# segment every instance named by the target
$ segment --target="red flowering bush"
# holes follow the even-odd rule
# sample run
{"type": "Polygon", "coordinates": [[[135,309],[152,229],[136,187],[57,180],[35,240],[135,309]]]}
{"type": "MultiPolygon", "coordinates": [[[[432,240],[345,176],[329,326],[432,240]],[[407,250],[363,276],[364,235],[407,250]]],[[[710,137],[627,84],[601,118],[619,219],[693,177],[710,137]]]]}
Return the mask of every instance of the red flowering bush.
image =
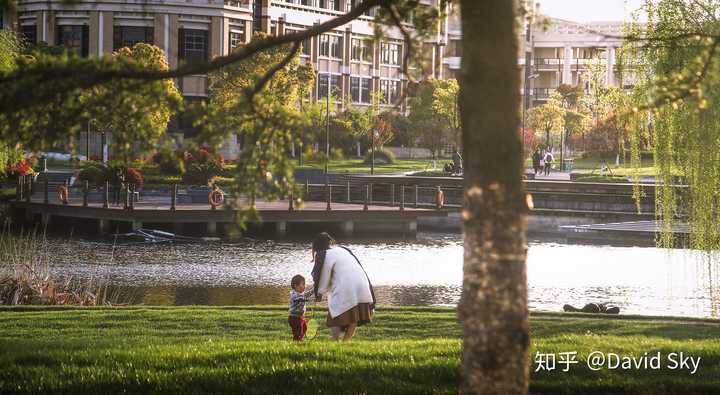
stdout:
{"type": "Polygon", "coordinates": [[[212,153],[207,147],[203,147],[193,151],[186,151],[183,156],[186,171],[183,176],[183,181],[188,184],[199,185],[208,185],[212,180],[221,175],[225,165],[224,155],[212,153]]]}
{"type": "Polygon", "coordinates": [[[128,168],[126,171],[126,182],[130,183],[135,185],[136,190],[141,189],[144,183],[144,179],[140,170],[133,168],[128,168]]]}
{"type": "Polygon", "coordinates": [[[17,162],[6,165],[5,172],[8,177],[12,179],[17,179],[19,176],[30,175],[34,174],[34,171],[31,162],[25,159],[24,159],[17,162]]]}

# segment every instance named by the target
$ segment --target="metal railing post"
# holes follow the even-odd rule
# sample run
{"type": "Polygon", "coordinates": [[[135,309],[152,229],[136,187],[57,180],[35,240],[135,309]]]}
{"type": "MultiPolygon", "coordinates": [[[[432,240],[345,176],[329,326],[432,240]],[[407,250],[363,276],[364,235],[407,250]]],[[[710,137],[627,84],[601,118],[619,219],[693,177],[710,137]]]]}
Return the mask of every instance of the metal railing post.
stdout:
{"type": "Polygon", "coordinates": [[[104,193],[103,204],[103,208],[108,208],[109,206],[109,181],[106,181],[104,187],[104,193]]]}
{"type": "Polygon", "coordinates": [[[414,187],[414,207],[417,208],[418,208],[419,202],[419,188],[417,184],[415,184],[414,187]]]}
{"type": "Polygon", "coordinates": [[[31,198],[33,190],[33,181],[32,177],[27,176],[29,177],[26,177],[26,188],[25,199],[27,203],[31,202],[31,198]]]}
{"type": "Polygon", "coordinates": [[[326,178],[325,188],[326,190],[326,196],[327,202],[326,209],[327,211],[331,211],[332,191],[332,187],[329,183],[328,179],[326,178]]]}
{"type": "Polygon", "coordinates": [[[88,205],[88,198],[89,188],[89,184],[88,180],[85,180],[83,183],[83,207],[87,207],[88,205]]]}
{"type": "Polygon", "coordinates": [[[22,201],[23,197],[25,179],[25,175],[19,175],[18,177],[16,189],[16,200],[21,201],[22,201]]]}
{"type": "Polygon", "coordinates": [[[129,196],[129,210],[134,210],[134,206],[135,194],[134,196],[135,190],[135,184],[131,184],[128,186],[129,196]]]}
{"type": "Polygon", "coordinates": [[[369,185],[366,184],[365,187],[365,194],[364,205],[363,210],[366,211],[368,210],[369,198],[370,193],[369,190],[369,185]]]}
{"type": "Polygon", "coordinates": [[[49,181],[47,173],[45,173],[44,192],[44,204],[48,204],[49,202],[49,181]]]}
{"type": "Polygon", "coordinates": [[[372,204],[373,200],[373,185],[371,182],[369,185],[369,204],[372,204]]]}
{"type": "Polygon", "coordinates": [[[351,187],[349,179],[346,184],[347,188],[347,203],[351,203],[351,187]]]}
{"type": "Polygon", "coordinates": [[[391,184],[391,188],[390,195],[391,193],[390,200],[390,205],[393,206],[395,205],[395,183],[391,184]]]}
{"type": "Polygon", "coordinates": [[[400,207],[400,211],[403,211],[405,208],[405,187],[404,185],[400,185],[401,189],[400,200],[401,198],[400,207]]]}
{"type": "Polygon", "coordinates": [[[177,198],[177,194],[178,188],[177,184],[172,184],[171,195],[171,203],[170,210],[174,212],[175,211],[176,211],[177,198]]]}
{"type": "Polygon", "coordinates": [[[294,210],[294,198],[293,193],[291,190],[289,197],[289,203],[288,210],[289,212],[293,212],[294,210]]]}

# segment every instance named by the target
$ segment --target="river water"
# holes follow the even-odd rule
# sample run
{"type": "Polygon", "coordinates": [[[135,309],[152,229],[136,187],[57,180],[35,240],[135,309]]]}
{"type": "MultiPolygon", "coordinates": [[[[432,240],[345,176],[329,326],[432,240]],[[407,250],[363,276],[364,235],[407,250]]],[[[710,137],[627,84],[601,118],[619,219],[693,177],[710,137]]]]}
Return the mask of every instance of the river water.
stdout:
{"type": "MultiPolygon", "coordinates": [[[[237,243],[137,244],[115,244],[105,241],[51,239],[47,245],[53,261],[51,271],[59,276],[79,279],[104,278],[134,303],[153,305],[233,305],[286,304],[290,278],[297,273],[308,276],[312,266],[308,241],[263,241],[245,240],[237,243]]],[[[530,244],[528,260],[529,305],[532,310],[560,311],[565,303],[581,306],[589,302],[610,302],[629,314],[720,317],[720,288],[717,260],[703,253],[689,250],[666,250],[654,248],[559,244],[535,239],[530,244]]],[[[414,240],[387,241],[367,240],[352,240],[345,243],[359,257],[375,286],[379,303],[397,305],[456,305],[460,298],[462,278],[462,236],[457,234],[421,234],[414,240]]]]}

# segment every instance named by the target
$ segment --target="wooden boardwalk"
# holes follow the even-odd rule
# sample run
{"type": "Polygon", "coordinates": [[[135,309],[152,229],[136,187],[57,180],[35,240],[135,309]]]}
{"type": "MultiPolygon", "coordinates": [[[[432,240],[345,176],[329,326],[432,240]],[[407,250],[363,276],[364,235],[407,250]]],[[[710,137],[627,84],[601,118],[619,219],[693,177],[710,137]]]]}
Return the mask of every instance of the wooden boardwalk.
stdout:
{"type": "MultiPolygon", "coordinates": [[[[218,227],[235,222],[239,210],[229,207],[219,207],[213,210],[208,203],[189,203],[177,204],[173,210],[168,200],[150,200],[143,202],[135,202],[132,210],[114,206],[104,208],[102,203],[89,203],[85,207],[80,199],[71,199],[68,204],[63,204],[52,198],[47,205],[40,199],[33,198],[30,202],[22,201],[13,201],[11,206],[16,218],[23,218],[27,222],[39,221],[44,225],[69,219],[96,220],[99,232],[105,233],[113,228],[111,224],[124,223],[132,229],[151,227],[155,224],[206,224],[206,234],[213,235],[218,232],[218,227]]],[[[383,205],[370,205],[332,202],[329,210],[326,202],[305,202],[303,206],[291,208],[288,200],[272,202],[259,201],[254,205],[260,218],[258,222],[274,225],[276,233],[281,236],[286,234],[290,225],[301,223],[314,223],[326,225],[346,235],[350,235],[356,232],[370,232],[412,234],[417,233],[417,219],[424,216],[443,217],[447,216],[447,211],[441,210],[383,205]]]]}

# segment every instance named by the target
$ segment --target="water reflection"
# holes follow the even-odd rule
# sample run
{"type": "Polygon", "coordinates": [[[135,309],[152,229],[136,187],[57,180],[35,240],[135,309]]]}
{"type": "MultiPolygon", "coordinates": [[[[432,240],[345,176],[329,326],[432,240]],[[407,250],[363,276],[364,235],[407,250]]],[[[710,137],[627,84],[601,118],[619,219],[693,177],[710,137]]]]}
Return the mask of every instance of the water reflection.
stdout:
{"type": "MultiPolygon", "coordinates": [[[[298,273],[308,276],[311,266],[308,242],[247,241],[240,243],[225,243],[161,245],[138,244],[115,246],[105,241],[53,240],[49,247],[56,260],[52,269],[59,276],[108,278],[113,286],[135,296],[134,302],[152,305],[179,305],[198,304],[219,305],[286,304],[290,277],[298,273]]],[[[580,305],[592,301],[608,301],[620,306],[624,313],[716,317],[720,315],[720,296],[717,257],[689,250],[663,250],[654,248],[569,245],[537,241],[531,243],[528,259],[529,299],[531,309],[558,310],[566,303],[580,305]]],[[[451,234],[421,234],[417,240],[384,242],[376,240],[354,240],[346,244],[357,254],[376,286],[378,299],[381,304],[406,305],[455,305],[460,298],[462,275],[462,236],[451,234]]]]}

